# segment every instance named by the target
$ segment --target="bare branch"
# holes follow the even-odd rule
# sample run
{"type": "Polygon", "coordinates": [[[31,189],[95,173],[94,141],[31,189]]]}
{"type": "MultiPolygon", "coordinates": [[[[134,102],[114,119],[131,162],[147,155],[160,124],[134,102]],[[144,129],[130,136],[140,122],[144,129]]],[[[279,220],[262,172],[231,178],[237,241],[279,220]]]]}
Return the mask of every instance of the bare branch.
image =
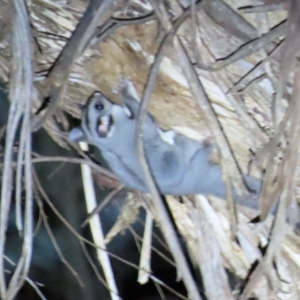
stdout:
{"type": "Polygon", "coordinates": [[[106,0],[102,1],[98,0],[90,0],[84,15],[81,20],[71,38],[63,50],[50,72],[47,81],[44,96],[49,98],[50,104],[45,114],[41,117],[38,116],[34,119],[32,127],[35,130],[39,129],[43,124],[45,120],[54,114],[58,106],[64,95],[67,85],[72,66],[77,58],[83,53],[91,39],[97,26],[105,21],[103,20],[108,17],[108,12],[114,1],[112,0],[106,0]]]}
{"type": "MultiPolygon", "coordinates": [[[[2,182],[0,220],[1,218],[0,231],[0,295],[3,300],[9,300],[14,298],[18,291],[22,286],[28,274],[32,251],[32,185],[31,162],[31,138],[30,123],[31,103],[33,79],[31,36],[29,21],[26,5],[24,1],[13,0],[15,12],[13,20],[13,61],[10,91],[11,104],[6,134],[6,143],[4,159],[4,166],[2,182]],[[25,185],[26,189],[24,219],[24,236],[22,248],[22,252],[13,275],[9,284],[8,289],[6,289],[3,261],[5,242],[5,234],[8,220],[11,201],[12,189],[12,150],[17,128],[21,119],[23,116],[20,142],[21,148],[24,152],[19,155],[18,168],[20,170],[23,163],[23,156],[25,161],[25,185]]],[[[21,180],[20,175],[17,179],[21,180]]]]}
{"type": "MultiPolygon", "coordinates": [[[[178,268],[178,271],[182,277],[189,295],[192,299],[201,299],[200,295],[187,263],[186,259],[181,248],[174,229],[171,222],[165,206],[161,198],[151,174],[144,153],[142,135],[143,121],[146,115],[148,105],[154,87],[160,64],[162,60],[164,46],[166,42],[172,39],[178,27],[174,25],[164,38],[156,54],[155,60],[151,68],[141,102],[140,111],[137,120],[137,127],[136,136],[138,157],[144,173],[145,181],[148,187],[158,214],[158,221],[165,239],[172,253],[178,268]]],[[[160,20],[160,11],[158,7],[158,3],[151,1],[152,5],[160,20]]],[[[202,5],[206,3],[206,1],[200,1],[202,5]]],[[[180,21],[176,20],[177,24],[180,21]]]]}

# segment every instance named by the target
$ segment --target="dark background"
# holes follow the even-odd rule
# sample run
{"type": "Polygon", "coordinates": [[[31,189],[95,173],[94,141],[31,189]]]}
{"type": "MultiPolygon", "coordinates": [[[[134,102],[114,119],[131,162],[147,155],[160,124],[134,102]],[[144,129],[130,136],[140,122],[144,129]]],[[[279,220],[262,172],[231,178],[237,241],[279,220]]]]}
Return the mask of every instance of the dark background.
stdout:
{"type": "MultiPolygon", "coordinates": [[[[44,285],[40,289],[48,300],[56,299],[65,300],[82,299],[86,300],[101,299],[110,299],[109,293],[97,278],[86,258],[78,240],[65,226],[44,202],[44,208],[54,235],[64,256],[80,276],[85,286],[81,287],[76,279],[60,259],[43,224],[39,227],[34,239],[34,248],[29,278],[44,285]]],[[[91,238],[88,226],[82,230],[80,226],[87,216],[84,200],[80,169],[79,165],[64,163],[41,163],[35,165],[38,176],[48,196],[58,210],[78,232],[90,240],[91,238]]],[[[136,282],[138,274],[136,270],[112,258],[111,260],[120,295],[124,299],[161,299],[152,281],[142,286],[136,282]]],[[[139,264],[139,252],[132,235],[127,229],[122,235],[117,236],[108,246],[109,251],[135,264],[139,264]]],[[[33,135],[33,151],[49,156],[78,156],[74,151],[63,149],[53,142],[43,129],[33,135]]],[[[176,283],[176,270],[156,254],[152,252],[152,272],[167,284],[172,285],[178,292],[185,293],[182,283],[176,283]]],[[[7,233],[7,256],[16,262],[22,241],[15,227],[14,200],[12,202],[9,227],[7,233]]],[[[101,213],[101,219],[104,233],[107,233],[117,218],[123,199],[119,197],[109,203],[101,213]]],[[[9,105],[3,85],[0,94],[0,127],[6,123],[9,105]]],[[[30,299],[34,300],[40,298],[29,284],[25,283],[16,300],[30,299]]],[[[96,258],[94,249],[87,246],[90,253],[102,276],[101,267],[96,258]]],[[[100,203],[108,191],[101,191],[96,186],[97,198],[100,203]]],[[[143,226],[138,222],[132,226],[141,237],[143,233],[143,226]]],[[[39,210],[35,202],[34,218],[37,225],[39,217],[39,210]]],[[[166,299],[179,299],[164,289],[166,299]]],[[[153,245],[170,257],[170,254],[165,252],[154,240],[153,245]]],[[[140,218],[144,219],[145,212],[141,211],[140,218]]],[[[8,270],[12,270],[12,266],[7,266],[8,270]]],[[[1,152],[3,152],[3,140],[2,145],[1,152]]],[[[160,233],[155,228],[156,234],[160,233]]]]}

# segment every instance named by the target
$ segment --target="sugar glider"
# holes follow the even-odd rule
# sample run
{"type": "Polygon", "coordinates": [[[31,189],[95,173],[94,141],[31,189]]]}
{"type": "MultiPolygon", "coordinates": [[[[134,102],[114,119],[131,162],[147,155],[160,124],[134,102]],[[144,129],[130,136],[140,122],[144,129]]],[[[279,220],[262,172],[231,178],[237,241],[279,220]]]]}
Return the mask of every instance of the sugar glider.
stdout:
{"type": "MultiPolygon", "coordinates": [[[[161,194],[174,195],[209,194],[222,198],[226,196],[226,191],[220,166],[211,162],[212,146],[198,142],[180,134],[170,131],[163,131],[157,124],[154,118],[148,112],[142,129],[142,133],[146,159],[153,177],[161,194]]],[[[103,157],[121,182],[130,188],[147,193],[148,189],[144,181],[143,174],[137,155],[135,136],[136,132],[137,116],[140,104],[131,85],[127,82],[123,87],[121,93],[123,105],[118,105],[110,101],[106,96],[99,92],[95,92],[90,98],[84,108],[82,113],[81,126],[69,131],[69,142],[85,141],[99,148],[103,157]]],[[[246,178],[251,189],[255,191],[252,199],[256,198],[262,182],[254,178],[246,178]]],[[[239,203],[245,201],[233,191],[234,200],[239,203]]],[[[248,204],[257,208],[257,198],[255,203],[251,200],[248,204]]]]}

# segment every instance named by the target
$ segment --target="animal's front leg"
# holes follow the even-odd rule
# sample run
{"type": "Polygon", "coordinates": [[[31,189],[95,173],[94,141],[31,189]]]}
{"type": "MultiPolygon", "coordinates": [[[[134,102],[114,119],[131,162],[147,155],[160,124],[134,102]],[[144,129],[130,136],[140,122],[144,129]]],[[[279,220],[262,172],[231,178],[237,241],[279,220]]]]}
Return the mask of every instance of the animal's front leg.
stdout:
{"type": "Polygon", "coordinates": [[[122,156],[122,153],[114,151],[101,151],[104,159],[105,159],[111,169],[122,183],[126,186],[135,190],[143,192],[149,192],[144,182],[143,178],[143,174],[137,160],[133,155],[129,157],[127,155],[126,157],[122,156]]]}
{"type": "Polygon", "coordinates": [[[129,108],[132,114],[131,118],[136,118],[137,115],[139,110],[140,103],[140,99],[136,90],[133,84],[127,77],[123,76],[121,76],[119,80],[114,89],[114,92],[118,93],[120,96],[121,102],[123,106],[129,108]]]}

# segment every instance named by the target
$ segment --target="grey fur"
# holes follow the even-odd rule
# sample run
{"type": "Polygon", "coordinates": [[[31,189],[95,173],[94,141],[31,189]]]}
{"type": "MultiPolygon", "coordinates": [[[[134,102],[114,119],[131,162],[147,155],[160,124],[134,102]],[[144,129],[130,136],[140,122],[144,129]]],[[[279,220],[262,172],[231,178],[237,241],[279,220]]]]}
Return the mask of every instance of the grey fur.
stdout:
{"type": "MultiPolygon", "coordinates": [[[[165,132],[160,129],[151,115],[147,114],[143,129],[143,140],[146,158],[155,181],[159,190],[162,194],[176,195],[209,194],[224,198],[227,193],[222,178],[222,174],[220,166],[210,161],[212,146],[199,143],[185,136],[171,132],[165,132]]],[[[131,188],[144,192],[148,192],[143,177],[143,173],[138,160],[136,152],[135,134],[136,130],[136,118],[140,104],[125,88],[122,94],[123,106],[112,103],[103,95],[97,92],[90,98],[83,111],[81,126],[72,130],[69,134],[69,142],[84,140],[100,149],[103,156],[112,170],[123,184],[131,188]],[[99,135],[98,129],[102,119],[109,116],[112,123],[106,135],[99,135]]],[[[249,197],[239,197],[233,189],[234,200],[238,203],[257,208],[257,194],[260,188],[261,181],[251,177],[245,177],[246,181],[255,192],[248,203],[249,197]]]]}

